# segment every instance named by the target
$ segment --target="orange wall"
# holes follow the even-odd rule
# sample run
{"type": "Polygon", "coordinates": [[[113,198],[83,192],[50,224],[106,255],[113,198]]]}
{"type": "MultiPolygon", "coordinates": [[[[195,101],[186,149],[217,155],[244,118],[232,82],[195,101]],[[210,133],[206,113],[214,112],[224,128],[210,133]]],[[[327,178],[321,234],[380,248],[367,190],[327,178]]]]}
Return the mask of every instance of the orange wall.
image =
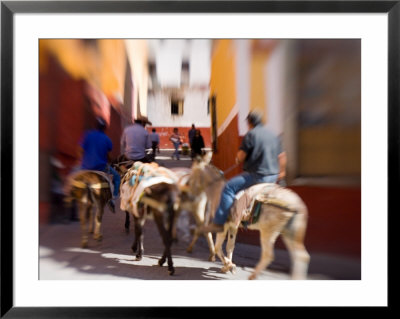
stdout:
{"type": "Polygon", "coordinates": [[[265,67],[267,62],[268,64],[269,51],[258,51],[252,53],[252,57],[250,62],[251,70],[250,98],[250,110],[257,110],[261,112],[263,116],[264,123],[267,123],[267,119],[266,112],[267,114],[266,93],[266,74],[265,67]]]}
{"type": "Polygon", "coordinates": [[[108,96],[118,92],[123,97],[124,87],[124,80],[126,65],[126,58],[125,45],[123,40],[115,39],[102,39],[86,41],[79,39],[41,39],[39,43],[40,51],[40,71],[45,72],[48,67],[47,60],[47,55],[50,54],[56,57],[63,69],[74,79],[78,80],[82,79],[103,92],[108,96]]]}
{"type": "MultiPolygon", "coordinates": [[[[236,103],[236,88],[235,53],[233,40],[217,40],[214,49],[212,59],[210,87],[210,96],[216,95],[216,111],[217,127],[221,128],[234,107],[236,103]]],[[[235,156],[238,146],[235,142],[238,138],[237,115],[229,124],[224,132],[218,136],[217,143],[217,151],[213,156],[212,160],[215,165],[224,170],[233,165],[235,156]]]]}
{"type": "Polygon", "coordinates": [[[217,124],[220,128],[236,103],[236,85],[235,62],[234,44],[232,40],[218,40],[215,50],[213,54],[211,70],[210,91],[210,95],[216,95],[217,101],[217,124]]]}

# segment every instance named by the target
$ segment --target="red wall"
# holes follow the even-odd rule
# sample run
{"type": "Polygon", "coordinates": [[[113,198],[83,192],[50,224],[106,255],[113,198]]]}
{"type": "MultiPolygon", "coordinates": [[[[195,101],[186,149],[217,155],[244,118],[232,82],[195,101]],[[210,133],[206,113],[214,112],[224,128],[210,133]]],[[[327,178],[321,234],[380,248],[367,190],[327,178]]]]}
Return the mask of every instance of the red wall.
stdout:
{"type": "Polygon", "coordinates": [[[39,190],[39,221],[42,223],[47,223],[50,217],[51,183],[52,174],[51,172],[50,157],[53,156],[59,159],[67,168],[59,172],[66,175],[68,168],[74,164],[76,153],[76,146],[82,132],[84,125],[84,111],[88,103],[83,95],[85,82],[75,80],[68,76],[54,59],[48,58],[49,65],[47,73],[41,73],[39,79],[39,190]]]}
{"type": "MultiPolygon", "coordinates": [[[[173,149],[172,141],[169,141],[169,137],[173,134],[174,127],[147,127],[148,132],[151,133],[153,128],[155,128],[157,133],[160,135],[160,149],[173,149]]],[[[211,133],[209,127],[195,127],[200,130],[203,137],[206,149],[211,147],[211,133]]],[[[178,127],[178,132],[183,138],[183,143],[188,143],[189,145],[188,133],[191,127],[178,127]]]]}
{"type": "Polygon", "coordinates": [[[241,167],[239,166],[231,170],[230,169],[235,163],[236,154],[239,149],[241,142],[242,137],[239,137],[237,122],[238,122],[237,115],[236,115],[222,134],[218,136],[217,145],[217,150],[213,153],[212,163],[223,171],[230,170],[225,175],[228,179],[238,174],[242,171],[241,167]]]}
{"type": "MultiPolygon", "coordinates": [[[[305,241],[306,249],[310,252],[315,252],[348,256],[361,259],[361,188],[357,187],[342,187],[294,186],[289,188],[293,189],[304,201],[308,207],[309,217],[307,231],[305,241]]],[[[255,231],[244,230],[240,230],[238,236],[238,241],[259,245],[259,233],[255,231]]],[[[279,241],[276,247],[285,248],[283,243],[279,241]]]]}
{"type": "MultiPolygon", "coordinates": [[[[53,58],[49,58],[49,65],[47,73],[41,73],[39,77],[39,219],[40,223],[47,223],[49,220],[51,207],[49,204],[51,197],[51,172],[50,157],[52,156],[61,161],[65,168],[57,171],[62,177],[69,173],[70,169],[76,164],[78,143],[85,130],[93,128],[95,121],[95,116],[90,102],[87,97],[85,80],[76,80],[69,76],[53,58]]],[[[111,138],[113,145],[112,157],[117,157],[120,152],[121,122],[119,113],[112,109],[111,110],[110,126],[105,133],[111,138]]]]}

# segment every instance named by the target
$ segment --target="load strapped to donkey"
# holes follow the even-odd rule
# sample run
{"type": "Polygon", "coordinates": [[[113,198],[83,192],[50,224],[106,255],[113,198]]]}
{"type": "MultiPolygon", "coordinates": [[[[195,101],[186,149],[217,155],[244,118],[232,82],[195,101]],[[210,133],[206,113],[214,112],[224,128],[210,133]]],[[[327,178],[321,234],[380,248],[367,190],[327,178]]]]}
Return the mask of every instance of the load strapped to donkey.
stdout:
{"type": "Polygon", "coordinates": [[[158,263],[161,267],[167,259],[168,261],[168,271],[171,276],[175,271],[173,265],[171,253],[171,247],[175,232],[175,225],[179,210],[179,190],[177,185],[179,178],[175,173],[168,169],[160,166],[156,163],[149,163],[135,162],[124,174],[121,181],[120,192],[120,209],[127,212],[127,217],[132,214],[135,225],[135,238],[132,247],[133,252],[136,252],[136,259],[141,260],[144,251],[143,244],[143,228],[147,214],[152,213],[164,245],[164,252],[158,263]]]}

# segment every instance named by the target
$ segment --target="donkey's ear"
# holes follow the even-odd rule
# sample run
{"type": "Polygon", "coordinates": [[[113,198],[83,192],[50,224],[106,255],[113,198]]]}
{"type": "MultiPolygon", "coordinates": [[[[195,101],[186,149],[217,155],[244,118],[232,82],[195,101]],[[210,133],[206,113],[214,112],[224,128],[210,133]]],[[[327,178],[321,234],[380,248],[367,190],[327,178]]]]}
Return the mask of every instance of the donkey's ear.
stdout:
{"type": "Polygon", "coordinates": [[[209,164],[211,161],[213,154],[213,152],[212,151],[209,151],[205,152],[205,153],[202,158],[203,162],[206,162],[204,163],[209,164]]]}

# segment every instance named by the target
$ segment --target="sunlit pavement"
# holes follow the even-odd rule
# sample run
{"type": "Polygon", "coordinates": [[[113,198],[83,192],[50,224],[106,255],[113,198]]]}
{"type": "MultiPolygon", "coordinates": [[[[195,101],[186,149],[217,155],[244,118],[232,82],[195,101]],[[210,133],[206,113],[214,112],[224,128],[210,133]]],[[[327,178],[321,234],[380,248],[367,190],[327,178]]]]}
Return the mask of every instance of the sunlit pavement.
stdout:
{"type": "MultiPolygon", "coordinates": [[[[172,246],[172,253],[175,270],[174,276],[169,276],[166,265],[160,267],[157,263],[162,254],[163,248],[159,234],[152,219],[147,220],[144,229],[144,258],[140,261],[136,261],[133,253],[130,248],[134,238],[133,221],[128,235],[124,228],[125,214],[118,209],[114,215],[107,209],[103,218],[103,239],[100,243],[90,238],[88,249],[80,249],[80,227],[79,222],[69,220],[69,215],[64,216],[64,222],[40,226],[40,269],[39,274],[41,280],[125,280],[129,279],[144,280],[246,280],[259,260],[260,250],[258,246],[236,243],[233,260],[237,267],[235,273],[223,273],[219,270],[222,266],[221,261],[212,262],[208,261],[208,248],[204,238],[200,238],[191,254],[187,253],[186,249],[191,238],[189,230],[190,216],[184,212],[178,222],[178,242],[172,246]]],[[[356,262],[336,258],[332,256],[312,255],[308,280],[349,279],[358,279],[359,266],[356,262]]],[[[275,260],[257,279],[262,280],[289,280],[290,262],[286,251],[275,250],[275,260]]],[[[190,167],[191,161],[188,156],[184,157],[179,161],[171,159],[167,151],[155,159],[161,165],[169,167],[185,166],[190,167]]]]}
{"type": "MultiPolygon", "coordinates": [[[[74,222],[67,224],[61,224],[49,225],[41,230],[40,239],[40,279],[75,279],[80,280],[89,279],[104,280],[108,279],[119,280],[133,279],[178,280],[247,279],[251,272],[251,268],[256,262],[259,254],[255,248],[253,254],[246,249],[248,256],[244,258],[242,250],[238,245],[234,260],[238,262],[236,274],[220,272],[221,262],[208,262],[208,250],[204,240],[199,241],[192,254],[185,252],[188,242],[183,233],[179,232],[180,238],[179,242],[173,245],[172,250],[174,265],[176,272],[172,277],[168,275],[166,265],[162,267],[158,266],[157,261],[161,256],[163,249],[160,237],[153,221],[149,219],[146,223],[144,233],[144,258],[140,261],[136,261],[130,247],[133,241],[133,226],[129,235],[124,232],[124,214],[120,210],[114,215],[108,211],[104,215],[103,230],[103,242],[90,241],[87,249],[80,248],[80,233],[79,222],[74,222]]],[[[259,279],[277,279],[284,280],[288,279],[288,274],[277,269],[264,272],[259,279]]]]}

